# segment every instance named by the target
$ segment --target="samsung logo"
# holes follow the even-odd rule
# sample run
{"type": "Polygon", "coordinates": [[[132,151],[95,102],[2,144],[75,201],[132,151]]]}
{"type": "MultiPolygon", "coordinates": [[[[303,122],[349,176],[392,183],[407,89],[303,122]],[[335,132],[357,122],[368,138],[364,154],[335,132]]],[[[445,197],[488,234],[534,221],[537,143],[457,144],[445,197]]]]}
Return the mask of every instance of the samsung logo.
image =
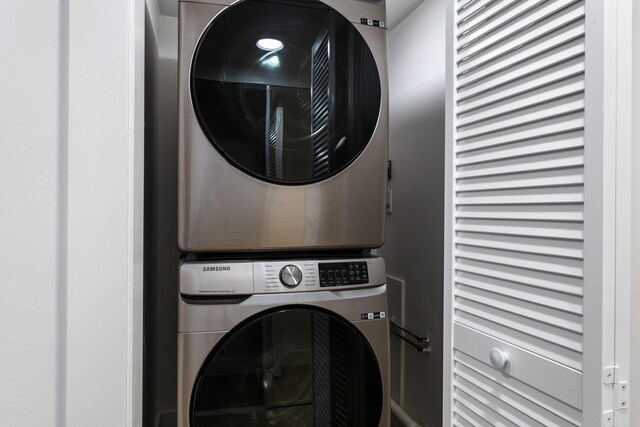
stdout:
{"type": "Polygon", "coordinates": [[[225,271],[230,271],[232,267],[228,266],[204,266],[203,269],[204,272],[209,272],[214,271],[212,272],[225,271]]]}

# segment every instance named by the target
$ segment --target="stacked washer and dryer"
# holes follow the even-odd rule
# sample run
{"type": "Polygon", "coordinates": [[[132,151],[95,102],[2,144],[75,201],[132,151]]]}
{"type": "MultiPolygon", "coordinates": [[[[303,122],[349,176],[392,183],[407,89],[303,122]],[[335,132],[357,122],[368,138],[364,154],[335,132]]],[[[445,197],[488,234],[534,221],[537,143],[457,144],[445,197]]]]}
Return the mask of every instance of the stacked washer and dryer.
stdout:
{"type": "Polygon", "coordinates": [[[384,0],[201,0],[180,2],[179,105],[179,243],[181,249],[178,343],[178,426],[389,426],[389,340],[384,261],[369,252],[383,244],[387,177],[388,124],[385,10],[384,0]]]}

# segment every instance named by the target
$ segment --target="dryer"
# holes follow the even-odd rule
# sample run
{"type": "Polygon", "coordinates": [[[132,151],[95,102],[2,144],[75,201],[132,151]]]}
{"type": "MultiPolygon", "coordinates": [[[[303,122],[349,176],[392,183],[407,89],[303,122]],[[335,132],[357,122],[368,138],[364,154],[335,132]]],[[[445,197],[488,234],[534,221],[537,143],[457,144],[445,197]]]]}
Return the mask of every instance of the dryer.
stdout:
{"type": "Polygon", "coordinates": [[[179,103],[179,247],[184,252],[287,251],[317,249],[351,249],[380,247],[384,239],[388,137],[387,36],[385,26],[385,4],[383,0],[200,0],[180,2],[179,103]]]}
{"type": "Polygon", "coordinates": [[[389,325],[386,316],[387,305],[384,261],[379,257],[352,259],[278,260],[218,262],[186,262],[181,265],[178,342],[178,427],[298,426],[375,427],[389,425],[389,325]]]}

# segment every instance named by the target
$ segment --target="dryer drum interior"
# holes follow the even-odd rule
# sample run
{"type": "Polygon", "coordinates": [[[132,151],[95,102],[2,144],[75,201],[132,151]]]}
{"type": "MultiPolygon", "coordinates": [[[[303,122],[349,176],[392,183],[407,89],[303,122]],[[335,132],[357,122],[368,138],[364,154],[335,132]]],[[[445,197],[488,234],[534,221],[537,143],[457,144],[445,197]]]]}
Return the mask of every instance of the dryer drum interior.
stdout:
{"type": "Polygon", "coordinates": [[[289,306],[261,313],[240,324],[226,335],[213,349],[199,373],[192,393],[190,413],[191,425],[195,427],[210,426],[252,426],[256,425],[283,426],[377,426],[380,422],[383,398],[383,388],[379,365],[374,352],[364,336],[348,321],[334,313],[313,307],[289,306]]]}
{"type": "Polygon", "coordinates": [[[380,76],[372,52],[356,27],[339,13],[318,0],[274,1],[246,0],[228,8],[213,20],[201,37],[194,54],[191,66],[190,87],[194,111],[201,128],[209,141],[227,161],[249,175],[264,181],[288,185],[307,184],[324,180],[342,171],[362,153],[374,133],[380,112],[381,98],[380,76]]]}

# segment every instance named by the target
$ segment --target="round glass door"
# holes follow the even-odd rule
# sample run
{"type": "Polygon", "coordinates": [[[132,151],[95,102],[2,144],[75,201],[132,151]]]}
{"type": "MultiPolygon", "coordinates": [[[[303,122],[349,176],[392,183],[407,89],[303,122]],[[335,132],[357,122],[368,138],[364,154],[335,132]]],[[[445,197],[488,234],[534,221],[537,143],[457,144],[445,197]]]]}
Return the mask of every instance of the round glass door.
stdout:
{"type": "Polygon", "coordinates": [[[379,426],[382,404],[382,381],[376,357],[364,336],[348,321],[327,311],[313,308],[292,307],[264,313],[240,325],[228,334],[214,349],[201,369],[193,391],[190,415],[192,427],[215,426],[219,427],[260,426],[310,426],[325,427],[379,426]]]}
{"type": "Polygon", "coordinates": [[[361,154],[371,139],[379,117],[381,94],[380,77],[371,51],[355,26],[337,12],[318,0],[244,0],[228,8],[212,21],[198,43],[191,67],[191,92],[194,109],[200,125],[211,144],[232,164],[250,175],[269,182],[292,185],[311,183],[326,179],[342,171],[361,154]]]}

